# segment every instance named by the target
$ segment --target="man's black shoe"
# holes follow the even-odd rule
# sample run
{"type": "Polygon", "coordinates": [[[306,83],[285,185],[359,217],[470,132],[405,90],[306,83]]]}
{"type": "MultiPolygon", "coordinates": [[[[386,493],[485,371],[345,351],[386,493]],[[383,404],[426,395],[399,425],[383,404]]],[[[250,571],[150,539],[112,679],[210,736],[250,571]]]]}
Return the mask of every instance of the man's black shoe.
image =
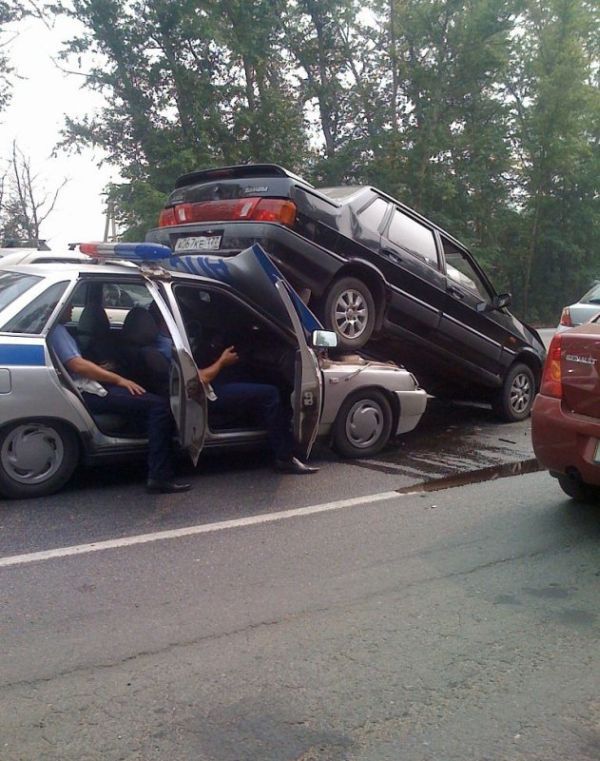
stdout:
{"type": "Polygon", "coordinates": [[[187,483],[180,483],[164,480],[148,479],[146,489],[150,493],[159,493],[164,494],[184,492],[191,489],[191,484],[187,483]]]}
{"type": "Polygon", "coordinates": [[[307,465],[303,463],[296,457],[292,457],[285,460],[275,460],[275,470],[282,473],[302,475],[311,474],[318,472],[319,468],[307,465]]]}

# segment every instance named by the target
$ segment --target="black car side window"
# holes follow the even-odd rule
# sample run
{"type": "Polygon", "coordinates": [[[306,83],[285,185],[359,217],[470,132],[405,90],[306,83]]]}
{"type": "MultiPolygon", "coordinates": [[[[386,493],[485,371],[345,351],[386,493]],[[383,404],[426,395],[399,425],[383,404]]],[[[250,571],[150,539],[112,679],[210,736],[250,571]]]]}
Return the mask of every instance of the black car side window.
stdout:
{"type": "Polygon", "coordinates": [[[490,296],[478,273],[464,253],[448,241],[443,240],[443,245],[446,264],[446,273],[448,278],[455,283],[478,295],[484,301],[490,301],[490,296]]]}
{"type": "Polygon", "coordinates": [[[427,263],[436,268],[438,267],[438,258],[434,235],[432,231],[399,210],[395,210],[388,229],[388,237],[391,242],[411,252],[424,259],[427,263]]]}
{"type": "Polygon", "coordinates": [[[388,203],[381,198],[377,198],[367,206],[358,212],[357,215],[362,225],[372,231],[378,232],[388,208],[388,203]]]}

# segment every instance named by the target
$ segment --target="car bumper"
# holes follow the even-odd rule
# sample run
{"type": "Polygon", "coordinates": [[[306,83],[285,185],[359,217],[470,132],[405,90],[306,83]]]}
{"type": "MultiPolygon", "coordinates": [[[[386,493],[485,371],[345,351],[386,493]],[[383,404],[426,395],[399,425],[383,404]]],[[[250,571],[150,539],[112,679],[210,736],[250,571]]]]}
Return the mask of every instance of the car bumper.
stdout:
{"type": "Polygon", "coordinates": [[[532,410],[532,437],[534,452],[539,462],[552,473],[563,474],[574,470],[578,472],[583,482],[592,485],[600,485],[600,461],[594,461],[600,440],[600,420],[569,412],[562,407],[561,400],[537,394],[532,410]]]}
{"type": "Polygon", "coordinates": [[[417,389],[412,391],[395,391],[394,394],[398,401],[400,408],[400,412],[396,434],[397,435],[409,432],[415,428],[419,422],[426,408],[427,402],[427,392],[423,389],[417,389]]]}
{"type": "Polygon", "coordinates": [[[321,296],[334,275],[346,263],[344,258],[280,224],[269,222],[237,221],[216,223],[192,223],[151,229],[146,236],[146,240],[169,246],[174,250],[178,239],[210,232],[219,234],[221,238],[220,249],[190,251],[185,253],[206,254],[217,256],[234,255],[258,242],[263,247],[277,266],[281,268],[286,276],[295,288],[306,287],[317,296],[321,296]]]}

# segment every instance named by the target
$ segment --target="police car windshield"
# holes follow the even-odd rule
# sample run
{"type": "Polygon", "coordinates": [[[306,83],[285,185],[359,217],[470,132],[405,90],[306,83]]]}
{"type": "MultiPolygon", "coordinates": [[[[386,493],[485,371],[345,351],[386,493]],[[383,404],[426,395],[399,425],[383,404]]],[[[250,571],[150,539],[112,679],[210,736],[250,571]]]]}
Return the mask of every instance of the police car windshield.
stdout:
{"type": "Polygon", "coordinates": [[[8,305],[42,279],[38,276],[9,272],[0,272],[0,311],[8,305]]]}

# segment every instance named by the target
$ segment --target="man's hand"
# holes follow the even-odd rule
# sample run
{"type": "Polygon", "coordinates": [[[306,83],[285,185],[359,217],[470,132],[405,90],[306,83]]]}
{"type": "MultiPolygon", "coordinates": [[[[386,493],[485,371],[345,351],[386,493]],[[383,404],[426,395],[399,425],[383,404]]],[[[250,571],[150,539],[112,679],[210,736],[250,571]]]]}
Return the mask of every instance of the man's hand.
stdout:
{"type": "Polygon", "coordinates": [[[211,383],[218,375],[223,368],[234,364],[239,361],[239,357],[233,345],[224,350],[218,359],[211,365],[198,371],[198,376],[202,383],[207,384],[211,383]]]}
{"type": "Polygon", "coordinates": [[[143,395],[146,391],[142,386],[131,380],[119,376],[119,380],[117,381],[116,385],[127,389],[132,395],[143,395]]]}
{"type": "Polygon", "coordinates": [[[76,373],[101,383],[106,383],[125,388],[133,395],[141,395],[145,393],[145,389],[141,386],[133,381],[125,378],[110,370],[106,369],[91,361],[78,356],[72,358],[66,362],[66,366],[71,375],[76,373]]]}
{"type": "Polygon", "coordinates": [[[234,346],[230,346],[223,351],[219,359],[220,367],[226,367],[234,364],[239,361],[239,357],[236,351],[234,346]]]}

